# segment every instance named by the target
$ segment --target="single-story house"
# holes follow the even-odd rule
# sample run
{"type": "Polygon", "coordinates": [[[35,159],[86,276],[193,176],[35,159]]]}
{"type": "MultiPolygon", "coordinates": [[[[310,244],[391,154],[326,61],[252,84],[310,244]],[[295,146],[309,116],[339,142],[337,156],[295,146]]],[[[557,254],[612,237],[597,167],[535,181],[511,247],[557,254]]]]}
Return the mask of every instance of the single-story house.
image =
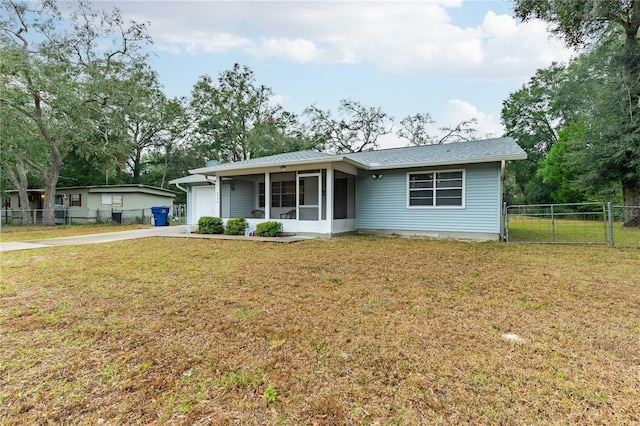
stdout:
{"type": "MultiPolygon", "coordinates": [[[[389,149],[335,155],[311,151],[294,152],[204,167],[189,171],[194,175],[217,180],[209,194],[212,215],[223,218],[245,217],[253,229],[260,221],[281,221],[285,232],[326,236],[348,233],[384,234],[443,238],[498,239],[502,232],[502,186],[506,161],[525,159],[526,154],[511,137],[465,142],[389,149]]],[[[196,212],[191,218],[195,225],[198,216],[196,212]]]]}
{"type": "MultiPolygon", "coordinates": [[[[144,222],[149,222],[152,216],[150,208],[154,206],[172,206],[176,193],[170,190],[141,184],[124,184],[122,185],[107,185],[85,186],[61,187],[56,189],[56,219],[57,223],[70,222],[81,223],[111,221],[129,223],[137,221],[144,222]]],[[[11,190],[7,192],[8,197],[4,205],[2,217],[3,222],[14,223],[21,223],[20,204],[17,190],[11,190]]],[[[43,205],[45,193],[43,189],[28,189],[30,207],[36,223],[41,223],[43,205]]]]}

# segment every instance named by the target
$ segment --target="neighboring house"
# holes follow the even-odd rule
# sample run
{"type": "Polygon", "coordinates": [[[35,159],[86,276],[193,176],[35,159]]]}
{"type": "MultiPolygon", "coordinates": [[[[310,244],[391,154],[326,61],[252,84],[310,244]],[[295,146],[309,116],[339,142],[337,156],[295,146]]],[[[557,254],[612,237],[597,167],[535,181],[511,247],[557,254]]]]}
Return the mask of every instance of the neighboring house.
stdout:
{"type": "MultiPolygon", "coordinates": [[[[149,222],[151,217],[151,206],[172,206],[175,193],[170,190],[139,184],[125,184],[123,185],[110,185],[61,187],[56,189],[56,214],[57,222],[69,222],[82,223],[108,221],[116,221],[124,223],[129,223],[137,221],[149,222]]],[[[17,190],[7,191],[9,200],[2,215],[3,222],[20,223],[20,205],[17,190]]],[[[29,189],[30,206],[37,223],[41,223],[44,194],[44,190],[29,189]]]]}
{"type": "Polygon", "coordinates": [[[246,217],[252,229],[260,222],[274,220],[282,223],[285,232],[329,236],[345,233],[395,234],[443,238],[498,239],[502,231],[502,183],[506,161],[525,159],[526,154],[511,137],[476,141],[402,148],[336,155],[307,151],[288,153],[190,170],[192,174],[216,179],[215,196],[209,195],[213,203],[212,213],[222,218],[246,217]]]}
{"type": "Polygon", "coordinates": [[[209,177],[201,175],[191,175],[169,181],[169,183],[174,185],[179,189],[186,192],[187,200],[186,224],[197,224],[200,217],[207,216],[219,217],[219,212],[216,198],[217,194],[215,185],[216,177],[209,177]]]}

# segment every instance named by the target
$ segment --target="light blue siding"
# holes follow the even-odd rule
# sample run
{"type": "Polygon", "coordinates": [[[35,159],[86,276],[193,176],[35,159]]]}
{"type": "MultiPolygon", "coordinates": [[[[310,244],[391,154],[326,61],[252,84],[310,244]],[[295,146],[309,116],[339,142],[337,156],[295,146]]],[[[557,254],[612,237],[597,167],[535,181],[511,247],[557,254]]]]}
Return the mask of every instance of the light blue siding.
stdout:
{"type": "Polygon", "coordinates": [[[412,169],[386,170],[376,171],[375,174],[382,174],[382,179],[371,179],[372,172],[360,170],[357,179],[357,213],[356,226],[360,229],[374,229],[408,231],[418,231],[500,233],[500,162],[492,163],[445,167],[412,169]],[[407,172],[439,170],[460,170],[465,169],[465,206],[452,208],[407,208],[407,172]]]}
{"type": "Polygon", "coordinates": [[[255,206],[254,182],[249,181],[235,180],[231,194],[230,207],[230,214],[232,218],[243,217],[251,217],[251,213],[255,206]]]}

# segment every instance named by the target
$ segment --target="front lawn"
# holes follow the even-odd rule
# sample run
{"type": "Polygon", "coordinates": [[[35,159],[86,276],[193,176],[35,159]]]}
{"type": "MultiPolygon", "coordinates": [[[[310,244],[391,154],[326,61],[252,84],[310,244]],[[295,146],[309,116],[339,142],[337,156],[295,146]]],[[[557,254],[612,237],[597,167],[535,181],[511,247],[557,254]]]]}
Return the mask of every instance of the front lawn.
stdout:
{"type": "Polygon", "coordinates": [[[361,237],[345,237],[286,244],[171,238],[155,238],[72,247],[68,246],[0,254],[0,424],[244,424],[327,424],[631,424],[640,422],[640,250],[591,246],[518,245],[361,237]],[[509,332],[524,341],[507,340],[509,332]]]}

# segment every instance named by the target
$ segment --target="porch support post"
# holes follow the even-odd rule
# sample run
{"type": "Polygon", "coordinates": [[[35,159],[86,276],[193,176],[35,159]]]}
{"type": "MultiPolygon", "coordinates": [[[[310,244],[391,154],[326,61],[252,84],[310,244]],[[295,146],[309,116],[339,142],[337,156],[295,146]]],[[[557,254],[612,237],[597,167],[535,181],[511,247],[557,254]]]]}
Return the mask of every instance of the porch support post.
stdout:
{"type": "Polygon", "coordinates": [[[265,211],[265,218],[267,221],[270,220],[271,216],[270,209],[271,201],[270,186],[271,188],[270,181],[270,172],[265,172],[265,207],[264,205],[265,211]]]}
{"type": "Polygon", "coordinates": [[[333,185],[334,178],[333,180],[334,173],[333,166],[331,163],[327,168],[326,176],[326,180],[327,180],[325,189],[326,199],[326,207],[325,205],[326,213],[326,218],[329,223],[329,230],[330,234],[333,234],[333,217],[334,212],[333,185]]]}
{"type": "Polygon", "coordinates": [[[222,180],[220,176],[216,175],[215,189],[216,197],[215,201],[219,219],[220,218],[222,218],[222,211],[221,207],[222,207],[221,203],[222,195],[222,180]]]}

